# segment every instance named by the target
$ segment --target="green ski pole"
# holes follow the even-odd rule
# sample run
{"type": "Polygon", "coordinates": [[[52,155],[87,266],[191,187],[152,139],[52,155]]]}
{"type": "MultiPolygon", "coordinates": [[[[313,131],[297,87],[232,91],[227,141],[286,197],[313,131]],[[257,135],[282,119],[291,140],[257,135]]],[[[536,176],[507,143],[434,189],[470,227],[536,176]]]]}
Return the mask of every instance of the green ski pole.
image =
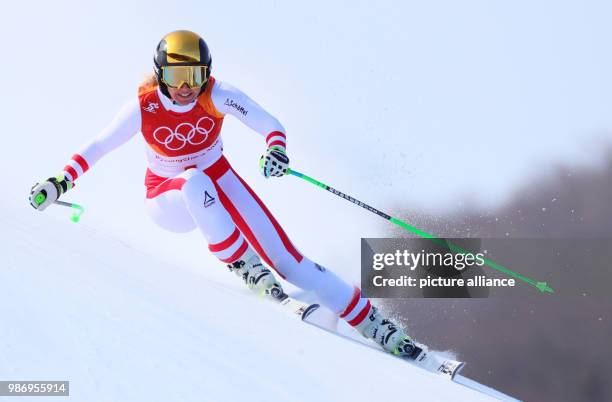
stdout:
{"type": "MultiPolygon", "coordinates": [[[[292,169],[287,169],[287,174],[293,175],[330,192],[379,216],[402,228],[423,238],[432,240],[434,243],[447,246],[454,252],[464,254],[470,252],[456,245],[439,238],[429,233],[423,231],[401,220],[391,216],[354,198],[319,181],[313,178],[292,169]]],[[[526,283],[536,288],[542,292],[554,293],[554,289],[548,286],[546,282],[538,281],[527,277],[519,273],[513,271],[489,259],[484,258],[485,265],[489,267],[526,283]]]]}

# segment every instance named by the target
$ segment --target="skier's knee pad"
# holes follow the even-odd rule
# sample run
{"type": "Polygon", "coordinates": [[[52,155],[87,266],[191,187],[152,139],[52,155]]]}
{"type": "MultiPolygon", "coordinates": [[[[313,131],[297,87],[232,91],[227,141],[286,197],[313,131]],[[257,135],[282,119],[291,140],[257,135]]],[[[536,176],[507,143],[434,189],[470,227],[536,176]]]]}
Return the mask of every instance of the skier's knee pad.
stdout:
{"type": "Polygon", "coordinates": [[[221,202],[214,184],[212,180],[204,173],[195,169],[190,169],[181,175],[186,181],[182,184],[181,193],[185,204],[194,221],[206,238],[208,242],[214,244],[225,239],[235,231],[236,227],[229,213],[221,202]]]}
{"type": "Polygon", "coordinates": [[[218,202],[218,196],[213,181],[204,173],[194,168],[188,170],[180,176],[186,180],[182,186],[181,190],[186,204],[190,206],[197,206],[208,207],[213,205],[218,202]]]}

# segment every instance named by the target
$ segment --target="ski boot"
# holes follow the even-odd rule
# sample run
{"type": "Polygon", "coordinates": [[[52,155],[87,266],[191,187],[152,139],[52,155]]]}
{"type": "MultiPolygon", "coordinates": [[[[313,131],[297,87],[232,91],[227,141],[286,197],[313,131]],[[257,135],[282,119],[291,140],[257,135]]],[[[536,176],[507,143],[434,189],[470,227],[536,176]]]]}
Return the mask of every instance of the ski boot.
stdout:
{"type": "Polygon", "coordinates": [[[286,296],[280,284],[270,270],[262,264],[259,256],[253,253],[250,256],[246,256],[241,259],[227,265],[229,269],[244,280],[248,288],[259,294],[271,297],[275,299],[281,299],[286,296]]]}
{"type": "Polygon", "coordinates": [[[381,345],[384,350],[395,355],[408,358],[414,360],[423,352],[423,349],[415,344],[410,337],[406,335],[404,331],[391,321],[381,316],[376,307],[372,306],[371,310],[367,318],[356,328],[365,337],[373,340],[377,343],[381,345]]]}

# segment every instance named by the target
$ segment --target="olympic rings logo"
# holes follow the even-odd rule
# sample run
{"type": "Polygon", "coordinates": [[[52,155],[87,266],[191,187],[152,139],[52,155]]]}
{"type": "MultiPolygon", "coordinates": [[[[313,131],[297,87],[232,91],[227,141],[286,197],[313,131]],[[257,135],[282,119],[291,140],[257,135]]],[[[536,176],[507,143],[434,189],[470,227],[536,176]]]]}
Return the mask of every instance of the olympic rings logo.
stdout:
{"type": "Polygon", "coordinates": [[[189,123],[182,123],[176,126],[175,131],[166,126],[159,126],[153,133],[153,138],[159,143],[165,146],[168,150],[175,151],[184,148],[187,144],[194,145],[199,145],[204,143],[208,138],[208,136],[215,126],[215,121],[208,117],[202,117],[196,122],[195,126],[189,123]]]}

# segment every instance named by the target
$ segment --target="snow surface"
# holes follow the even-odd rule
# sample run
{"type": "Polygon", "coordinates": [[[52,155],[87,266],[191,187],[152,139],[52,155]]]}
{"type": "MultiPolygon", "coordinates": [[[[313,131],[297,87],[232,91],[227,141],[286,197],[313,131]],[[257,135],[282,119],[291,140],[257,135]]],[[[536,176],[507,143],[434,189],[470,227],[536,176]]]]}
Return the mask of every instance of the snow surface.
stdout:
{"type": "MultiPolygon", "coordinates": [[[[378,352],[328,334],[285,314],[278,306],[253,296],[220,264],[205,260],[201,272],[194,272],[142,252],[119,240],[88,227],[86,221],[76,225],[48,214],[4,206],[0,220],[3,263],[0,274],[0,380],[70,380],[70,398],[54,397],[53,401],[243,401],[484,401],[492,398],[418,369],[378,352]]],[[[19,402],[42,402],[46,397],[19,397],[19,402]]],[[[203,251],[198,249],[193,258],[199,258],[203,251]]]]}

